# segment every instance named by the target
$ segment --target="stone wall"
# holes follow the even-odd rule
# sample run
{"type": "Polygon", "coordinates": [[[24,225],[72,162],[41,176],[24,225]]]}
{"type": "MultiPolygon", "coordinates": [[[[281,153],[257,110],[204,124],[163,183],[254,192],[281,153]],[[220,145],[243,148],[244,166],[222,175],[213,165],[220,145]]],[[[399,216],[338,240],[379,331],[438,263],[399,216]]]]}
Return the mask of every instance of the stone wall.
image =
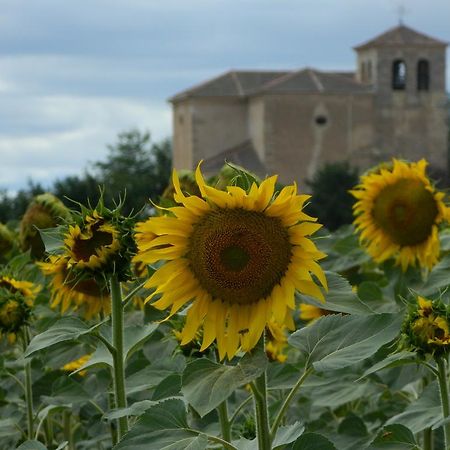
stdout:
{"type": "Polygon", "coordinates": [[[357,157],[359,150],[372,149],[374,137],[373,132],[373,100],[371,94],[350,95],[316,94],[303,94],[291,95],[267,95],[264,99],[265,103],[266,155],[265,165],[271,172],[280,174],[280,181],[284,183],[290,183],[294,180],[298,182],[301,187],[305,187],[305,180],[312,177],[314,173],[322,163],[350,159],[353,164],[364,164],[364,158],[357,157]],[[319,118],[325,119],[325,123],[316,123],[319,118]]]}

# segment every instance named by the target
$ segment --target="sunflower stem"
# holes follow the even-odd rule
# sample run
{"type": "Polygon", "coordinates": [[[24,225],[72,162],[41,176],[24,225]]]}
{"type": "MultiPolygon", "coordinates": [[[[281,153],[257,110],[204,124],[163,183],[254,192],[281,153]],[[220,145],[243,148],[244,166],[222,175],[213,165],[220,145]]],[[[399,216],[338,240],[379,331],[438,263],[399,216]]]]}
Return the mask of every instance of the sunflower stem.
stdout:
{"type": "Polygon", "coordinates": [[[297,382],[293,387],[285,399],[278,412],[271,429],[271,439],[273,440],[284,416],[291,402],[298,390],[306,379],[308,375],[313,371],[311,367],[304,371],[302,375],[297,382]]]}
{"type": "MultiPolygon", "coordinates": [[[[25,374],[25,397],[27,417],[27,431],[28,439],[32,440],[34,437],[34,432],[33,434],[34,426],[33,399],[32,388],[31,359],[25,359],[24,376],[25,374]]],[[[22,334],[23,338],[23,347],[24,353],[30,342],[30,339],[28,327],[24,325],[22,334]]]]}
{"type": "MultiPolygon", "coordinates": [[[[110,429],[112,445],[114,447],[118,442],[117,431],[117,427],[115,421],[110,421],[110,429]]],[[[115,404],[114,395],[111,391],[108,395],[108,407],[110,411],[114,409],[115,408],[115,404]]],[[[113,373],[112,371],[112,376],[114,376],[113,373]]]]}
{"type": "Polygon", "coordinates": [[[250,384],[254,397],[256,424],[256,428],[258,444],[258,450],[271,450],[271,442],[267,398],[267,387],[266,372],[264,371],[254,382],[250,384]]]}
{"type": "Polygon", "coordinates": [[[231,442],[231,426],[228,415],[228,409],[226,400],[225,400],[217,407],[217,411],[218,411],[222,437],[225,441],[230,442],[231,442]]]}
{"type": "MultiPolygon", "coordinates": [[[[450,416],[450,408],[448,388],[447,377],[446,362],[443,357],[437,357],[436,360],[437,365],[439,374],[438,377],[439,386],[443,416],[444,420],[450,416]]],[[[450,422],[448,421],[443,425],[444,427],[445,449],[448,450],[450,443],[450,422]]]]}
{"type": "Polygon", "coordinates": [[[433,432],[431,427],[430,427],[423,430],[423,450],[433,450],[433,432]]]}
{"type": "MultiPolygon", "coordinates": [[[[115,273],[110,280],[110,285],[112,308],[111,307],[112,325],[112,336],[113,346],[116,351],[112,353],[113,359],[113,376],[115,396],[115,405],[117,409],[127,408],[127,403],[125,385],[124,350],[124,325],[122,295],[120,281],[115,273]]],[[[118,418],[118,438],[121,439],[128,430],[128,416],[118,418]]]]}
{"type": "Polygon", "coordinates": [[[71,411],[67,410],[66,409],[63,413],[63,425],[64,437],[65,439],[68,443],[68,450],[74,450],[72,435],[71,420],[71,411]]]}
{"type": "MultiPolygon", "coordinates": [[[[228,410],[227,399],[226,399],[216,408],[219,416],[219,421],[221,429],[222,438],[226,441],[231,443],[231,422],[228,415],[228,410]]],[[[220,356],[217,348],[215,348],[215,358],[218,363],[220,363],[220,356]]],[[[226,365],[224,361],[223,365],[226,365]]]]}

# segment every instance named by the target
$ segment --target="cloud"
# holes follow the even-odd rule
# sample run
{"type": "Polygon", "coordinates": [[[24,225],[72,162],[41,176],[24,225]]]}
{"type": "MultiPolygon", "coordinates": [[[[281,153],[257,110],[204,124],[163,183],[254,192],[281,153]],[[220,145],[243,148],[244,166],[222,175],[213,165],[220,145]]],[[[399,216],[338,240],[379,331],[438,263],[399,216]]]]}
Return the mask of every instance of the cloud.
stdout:
{"type": "MultiPolygon", "coordinates": [[[[128,99],[97,97],[88,97],[84,98],[64,96],[42,97],[31,98],[24,95],[15,107],[17,116],[22,116],[22,122],[32,123],[36,120],[35,132],[28,132],[25,136],[13,129],[9,133],[3,128],[0,137],[0,153],[2,160],[0,168],[0,188],[16,189],[24,184],[29,177],[48,186],[50,181],[71,174],[81,173],[87,162],[101,160],[107,153],[106,144],[114,144],[115,136],[119,132],[133,128],[158,131],[151,136],[157,141],[170,135],[170,110],[168,106],[153,105],[128,99]]],[[[3,112],[10,105],[2,103],[0,108],[3,112]]],[[[28,129],[34,128],[29,124],[28,129]]]]}

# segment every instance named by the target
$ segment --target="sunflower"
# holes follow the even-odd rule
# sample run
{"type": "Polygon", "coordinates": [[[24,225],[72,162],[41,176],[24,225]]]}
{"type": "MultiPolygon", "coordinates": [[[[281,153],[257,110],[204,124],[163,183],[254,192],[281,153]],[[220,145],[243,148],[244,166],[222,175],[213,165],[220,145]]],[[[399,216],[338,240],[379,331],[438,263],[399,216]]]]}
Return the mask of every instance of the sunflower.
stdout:
{"type": "Polygon", "coordinates": [[[182,192],[177,174],[173,172],[174,198],[179,205],[168,209],[172,216],[155,217],[137,225],[138,254],[134,259],[149,264],[162,260],[166,261],[148,280],[146,288],[157,288],[146,300],[161,296],[152,305],[159,310],[170,308],[169,318],[193,299],[182,333],[182,344],[190,342],[203,325],[202,351],[217,341],[220,359],[233,357],[240,347],[244,353],[254,348],[269,321],[274,320],[279,326],[292,321],[291,313],[295,308],[294,290],[324,300],[323,294],[317,283],[327,288],[326,277],[317,262],[325,256],[308,237],[322,227],[302,211],[307,195],[297,195],[296,185],[284,187],[274,198],[275,176],[266,179],[259,186],[253,182],[248,192],[237,186],[228,186],[225,192],[206,185],[199,166],[196,171],[196,180],[202,196],[187,196],[182,192]]]}
{"type": "Polygon", "coordinates": [[[440,250],[438,235],[438,226],[441,222],[450,218],[449,210],[445,205],[443,201],[445,194],[435,190],[425,173],[427,162],[423,159],[416,163],[408,163],[394,159],[391,168],[385,166],[362,177],[361,182],[354,190],[350,191],[357,200],[354,206],[355,219],[354,224],[360,233],[360,239],[376,262],[380,263],[394,256],[397,264],[401,265],[403,272],[408,266],[418,264],[423,267],[431,268],[437,263],[440,250]]]}
{"type": "Polygon", "coordinates": [[[70,225],[64,241],[69,257],[70,255],[69,264],[78,270],[89,269],[93,270],[100,269],[108,264],[109,260],[119,252],[121,246],[119,238],[119,231],[113,224],[107,221],[94,210],[92,215],[87,215],[84,220],[84,226],[76,225],[70,225]]]}
{"type": "Polygon", "coordinates": [[[50,193],[44,193],[35,197],[29,205],[20,223],[20,234],[19,234],[21,246],[23,251],[29,250],[33,258],[40,259],[44,254],[45,248],[39,234],[38,229],[43,229],[55,227],[59,224],[71,219],[71,215],[69,209],[56,197],[50,193]]]}
{"type": "Polygon", "coordinates": [[[417,303],[413,309],[408,315],[404,323],[403,332],[410,347],[422,353],[437,354],[447,353],[450,349],[449,311],[447,306],[438,300],[431,300],[418,296],[417,303]]]}
{"type": "Polygon", "coordinates": [[[266,339],[267,337],[265,348],[266,354],[270,361],[277,361],[283,363],[287,360],[287,355],[283,353],[287,345],[287,337],[285,333],[287,327],[278,325],[275,321],[271,321],[267,324],[266,331],[266,339]]]}
{"type": "Polygon", "coordinates": [[[10,343],[15,342],[17,332],[21,329],[23,325],[26,325],[30,317],[33,304],[37,294],[41,288],[28,281],[20,281],[7,276],[0,276],[0,336],[6,335],[10,343]]]}
{"type": "Polygon", "coordinates": [[[316,306],[315,305],[305,304],[303,303],[299,305],[300,313],[300,319],[307,322],[315,320],[323,316],[330,315],[328,314],[333,314],[333,312],[327,310],[316,306]]]}
{"type": "Polygon", "coordinates": [[[109,291],[106,284],[99,282],[94,278],[90,277],[79,277],[70,270],[71,265],[69,256],[61,256],[51,255],[48,262],[40,262],[39,265],[44,274],[52,277],[50,284],[52,298],[51,305],[52,308],[61,307],[61,313],[66,312],[70,307],[74,310],[81,309],[84,317],[88,320],[99,313],[109,314],[111,309],[109,291]]]}
{"type": "MultiPolygon", "coordinates": [[[[92,358],[92,354],[86,354],[77,359],[66,364],[60,369],[67,372],[73,372],[79,369],[83,366],[92,358]]],[[[85,376],[86,374],[86,370],[82,370],[77,373],[81,376],[85,376]]]]}

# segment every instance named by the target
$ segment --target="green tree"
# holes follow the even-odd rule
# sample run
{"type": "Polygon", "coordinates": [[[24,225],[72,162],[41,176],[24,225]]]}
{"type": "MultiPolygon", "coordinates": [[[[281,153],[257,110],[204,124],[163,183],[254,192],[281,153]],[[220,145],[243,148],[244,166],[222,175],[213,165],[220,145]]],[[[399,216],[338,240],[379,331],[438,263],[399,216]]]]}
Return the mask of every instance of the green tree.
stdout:
{"type": "Polygon", "coordinates": [[[142,209],[144,205],[148,204],[149,199],[156,201],[168,184],[171,170],[171,143],[168,139],[158,143],[152,143],[148,132],[142,133],[137,130],[132,130],[119,134],[117,144],[108,146],[109,153],[105,161],[93,163],[94,178],[104,185],[106,201],[116,198],[126,190],[124,213],[129,213],[133,211],[137,212],[142,209]]]}
{"type": "Polygon", "coordinates": [[[312,194],[311,202],[307,207],[307,212],[315,217],[318,217],[319,222],[332,231],[345,224],[349,224],[353,221],[352,206],[355,200],[348,191],[354,187],[359,181],[357,169],[353,167],[347,162],[338,162],[334,163],[327,163],[317,171],[312,180],[307,181],[307,185],[311,188],[312,194]]]}
{"type": "Polygon", "coordinates": [[[18,191],[15,195],[11,195],[5,190],[0,190],[0,223],[5,223],[14,220],[19,220],[25,212],[31,200],[37,195],[44,193],[45,191],[41,184],[33,182],[32,180],[28,180],[28,184],[26,188],[18,191]]]}
{"type": "Polygon", "coordinates": [[[93,204],[97,203],[100,193],[99,186],[100,182],[86,171],[85,174],[81,176],[68,176],[62,179],[55,181],[52,191],[55,195],[63,201],[65,205],[71,208],[75,207],[75,202],[86,204],[88,199],[93,204]]]}

